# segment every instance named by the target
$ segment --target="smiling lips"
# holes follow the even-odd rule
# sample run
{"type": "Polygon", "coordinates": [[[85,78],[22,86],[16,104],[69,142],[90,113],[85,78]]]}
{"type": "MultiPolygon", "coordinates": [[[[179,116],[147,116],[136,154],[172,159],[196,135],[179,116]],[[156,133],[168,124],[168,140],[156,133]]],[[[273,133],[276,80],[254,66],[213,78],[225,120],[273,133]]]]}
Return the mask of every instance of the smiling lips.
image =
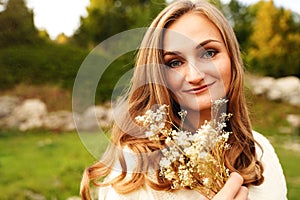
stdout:
{"type": "Polygon", "coordinates": [[[186,90],[184,90],[184,92],[192,94],[198,94],[208,90],[215,82],[213,82],[209,84],[201,85],[201,86],[186,90]]]}

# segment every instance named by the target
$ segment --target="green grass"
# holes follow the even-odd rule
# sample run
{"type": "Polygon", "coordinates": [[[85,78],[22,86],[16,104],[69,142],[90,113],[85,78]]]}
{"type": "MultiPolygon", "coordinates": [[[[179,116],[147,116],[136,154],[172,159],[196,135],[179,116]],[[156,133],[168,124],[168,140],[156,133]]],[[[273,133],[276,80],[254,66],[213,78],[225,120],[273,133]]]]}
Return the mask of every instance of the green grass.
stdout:
{"type": "Polygon", "coordinates": [[[300,156],[299,152],[288,150],[282,147],[282,145],[279,145],[277,140],[277,143],[275,147],[275,149],[279,157],[281,163],[287,180],[288,194],[288,199],[291,200],[295,200],[299,199],[300,191],[300,175],[299,168],[300,160],[300,156]]]}
{"type": "MultiPolygon", "coordinates": [[[[28,193],[35,194],[41,194],[47,199],[65,199],[71,196],[78,196],[79,192],[79,185],[82,173],[85,167],[90,165],[96,161],[96,160],[84,147],[77,133],[73,133],[55,134],[47,132],[43,133],[35,133],[4,132],[2,131],[0,135],[0,144],[1,148],[0,153],[0,189],[1,187],[0,199],[30,199],[28,193]]],[[[102,140],[99,141],[99,146],[103,152],[108,140],[102,135],[102,140]]]]}
{"type": "Polygon", "coordinates": [[[294,150],[287,149],[288,144],[300,144],[300,139],[299,130],[291,128],[286,119],[286,114],[300,114],[300,109],[294,106],[289,105],[281,102],[271,102],[260,96],[253,96],[248,93],[248,97],[250,104],[251,117],[253,125],[253,129],[257,130],[268,138],[274,147],[277,154],[282,165],[284,173],[286,177],[288,190],[288,200],[295,200],[299,199],[300,191],[300,173],[299,169],[300,159],[300,149],[294,150]],[[288,130],[285,132],[281,130],[288,130]]]}

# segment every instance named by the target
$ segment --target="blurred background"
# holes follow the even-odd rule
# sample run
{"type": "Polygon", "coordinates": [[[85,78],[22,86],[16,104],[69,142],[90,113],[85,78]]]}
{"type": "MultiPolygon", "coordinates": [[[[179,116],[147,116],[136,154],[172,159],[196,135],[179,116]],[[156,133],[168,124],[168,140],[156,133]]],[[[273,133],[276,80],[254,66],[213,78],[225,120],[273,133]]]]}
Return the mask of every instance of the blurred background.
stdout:
{"type": "MultiPolygon", "coordinates": [[[[77,133],[72,114],[72,90],[78,69],[91,50],[104,40],[116,34],[130,29],[148,26],[155,17],[170,1],[158,0],[42,0],[0,0],[0,166],[0,199],[31,199],[35,200],[52,199],[79,199],[79,185],[84,168],[95,162],[98,158],[88,152],[77,133]]],[[[300,194],[300,142],[299,138],[300,116],[300,8],[295,1],[273,0],[265,1],[211,0],[220,9],[231,23],[238,38],[246,70],[246,92],[254,129],[265,135],[273,144],[282,164],[287,181],[289,199],[296,200],[300,194]]],[[[115,84],[123,74],[134,66],[134,52],[122,56],[114,61],[105,72],[98,87],[95,99],[96,105],[96,114],[104,133],[99,136],[99,154],[103,152],[107,144],[107,139],[112,121],[110,100],[115,84]]],[[[92,123],[90,119],[94,116],[94,110],[88,107],[84,112],[74,114],[83,122],[78,125],[81,130],[91,133],[97,130],[98,124],[92,123]]]]}

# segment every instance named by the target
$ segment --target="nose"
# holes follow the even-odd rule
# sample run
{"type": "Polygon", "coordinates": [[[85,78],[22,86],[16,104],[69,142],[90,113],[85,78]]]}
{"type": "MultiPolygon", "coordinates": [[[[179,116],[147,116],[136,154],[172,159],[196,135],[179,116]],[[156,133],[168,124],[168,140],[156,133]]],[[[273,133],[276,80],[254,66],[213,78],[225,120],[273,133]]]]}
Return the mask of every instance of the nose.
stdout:
{"type": "Polygon", "coordinates": [[[193,84],[199,84],[202,80],[203,82],[204,76],[205,78],[205,73],[199,69],[195,66],[189,63],[189,64],[186,69],[186,73],[185,78],[188,83],[193,84]]]}

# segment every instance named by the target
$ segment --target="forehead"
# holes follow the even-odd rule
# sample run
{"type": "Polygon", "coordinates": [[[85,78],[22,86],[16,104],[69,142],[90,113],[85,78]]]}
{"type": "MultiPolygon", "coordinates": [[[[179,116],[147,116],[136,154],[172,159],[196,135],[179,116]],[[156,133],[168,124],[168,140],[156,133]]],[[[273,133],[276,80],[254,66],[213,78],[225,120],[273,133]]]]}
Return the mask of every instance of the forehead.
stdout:
{"type": "Polygon", "coordinates": [[[223,40],[219,30],[208,18],[198,13],[193,12],[189,12],[181,16],[168,27],[165,33],[164,40],[164,49],[167,50],[172,47],[183,47],[191,45],[196,45],[206,40],[217,40],[223,43],[223,40]]]}

